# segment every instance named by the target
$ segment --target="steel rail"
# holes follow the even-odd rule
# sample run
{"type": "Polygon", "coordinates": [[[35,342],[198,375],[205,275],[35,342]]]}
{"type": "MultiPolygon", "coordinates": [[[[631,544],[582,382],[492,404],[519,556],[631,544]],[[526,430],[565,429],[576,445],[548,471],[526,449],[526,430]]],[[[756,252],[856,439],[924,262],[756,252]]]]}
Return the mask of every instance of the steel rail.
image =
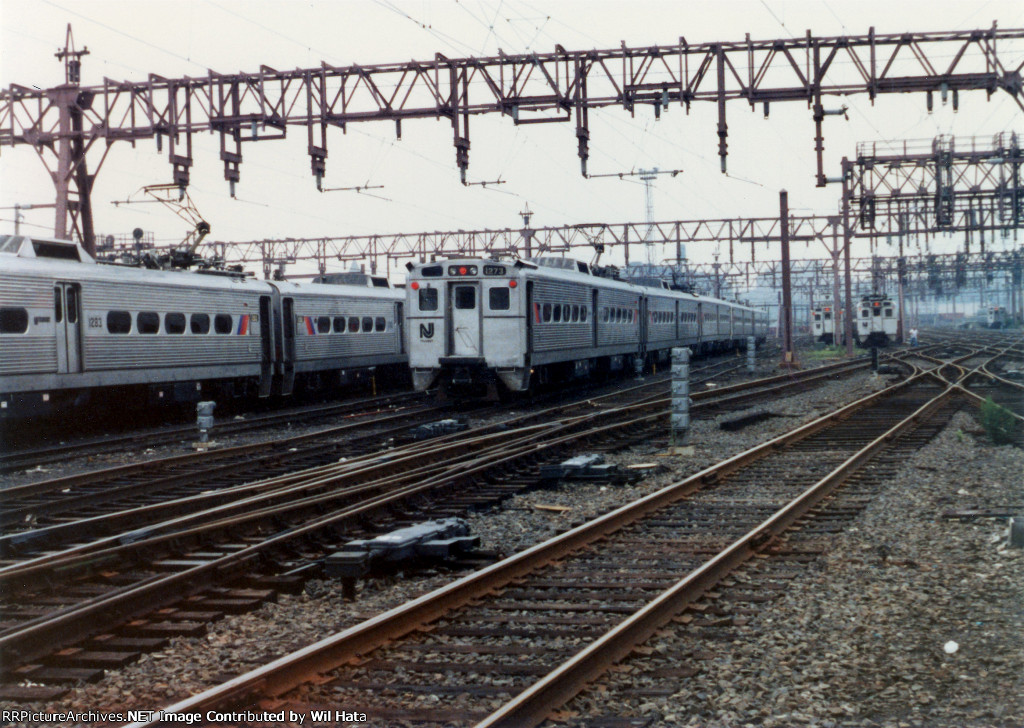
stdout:
{"type": "Polygon", "coordinates": [[[853,455],[783,508],[661,594],[644,607],[477,724],[475,728],[527,728],[541,724],[552,711],[576,695],[583,687],[648,639],[663,625],[737,567],[762,551],[786,530],[838,487],[867,461],[907,429],[930,414],[954,393],[951,386],[922,406],[853,455]]]}
{"type": "Polygon", "coordinates": [[[385,424],[413,414],[444,409],[435,405],[428,405],[409,411],[400,412],[370,421],[353,422],[279,439],[241,445],[201,452],[189,453],[97,470],[86,473],[13,486],[2,490],[5,499],[27,497],[45,493],[58,492],[76,486],[88,485],[115,477],[121,477],[145,472],[159,467],[184,465],[198,461],[214,461],[242,455],[264,452],[269,448],[285,448],[319,438],[338,435],[370,425],[385,424]]]}
{"type": "MultiPolygon", "coordinates": [[[[76,605],[65,610],[24,623],[8,633],[0,635],[0,651],[24,661],[44,652],[56,641],[71,642],[94,633],[102,623],[148,611],[165,602],[168,591],[184,587],[194,590],[199,586],[207,586],[254,563],[268,550],[376,511],[446,484],[449,478],[409,485],[313,520],[238,551],[168,576],[158,576],[76,605]]],[[[110,552],[90,552],[77,557],[78,563],[96,567],[107,566],[103,559],[122,555],[127,551],[149,551],[158,543],[177,542],[196,536],[199,532],[238,526],[241,522],[281,514],[277,511],[252,514],[204,525],[191,531],[175,532],[118,547],[110,552]]],[[[44,569],[63,574],[68,572],[73,563],[69,560],[37,565],[4,575],[5,580],[16,580],[35,575],[44,569]]],[[[586,434],[608,432],[646,420],[663,417],[659,412],[621,423],[603,425],[586,434]]],[[[532,454],[564,444],[563,440],[526,445],[519,455],[532,454]]],[[[495,467],[493,460],[477,470],[495,467]]]]}
{"type": "MultiPolygon", "coordinates": [[[[477,448],[495,436],[482,433],[497,432],[499,441],[511,437],[510,431],[485,426],[474,431],[447,436],[389,451],[385,455],[373,454],[336,464],[321,466],[216,491],[8,535],[0,537],[0,550],[16,551],[29,545],[51,542],[64,534],[73,536],[84,529],[110,528],[121,522],[136,522],[145,516],[169,515],[188,507],[202,507],[205,502],[214,502],[211,507],[150,525],[135,525],[126,533],[111,535],[33,560],[0,568],[0,584],[36,573],[35,567],[50,569],[67,565],[66,561],[111,545],[119,547],[127,541],[134,544],[131,548],[142,548],[167,529],[208,521],[212,515],[225,516],[232,512],[247,511],[254,517],[267,515],[268,511],[250,509],[301,492],[340,486],[339,477],[367,482],[364,486],[333,491],[326,500],[348,497],[396,483],[383,477],[383,471],[394,470],[429,455],[433,460],[449,460],[460,451],[477,448]],[[216,504],[228,498],[232,502],[216,504]]],[[[750,388],[769,387],[779,391],[864,367],[864,362],[842,362],[813,370],[750,381],[695,394],[695,411],[760,395],[763,391],[749,393],[750,388]]],[[[502,427],[553,415],[566,408],[562,406],[520,416],[500,423],[502,427]]],[[[632,406],[647,408],[657,406],[667,400],[658,396],[644,399],[632,406]]],[[[414,468],[398,480],[427,476],[428,471],[414,468]]],[[[622,409],[602,410],[601,417],[607,417],[622,409]]],[[[585,400],[589,405],[616,394],[585,400]]],[[[580,421],[595,417],[592,413],[576,418],[580,421]]],[[[296,507],[309,504],[316,501],[295,502],[296,507]]],[[[520,430],[529,434],[532,426],[520,430]]],[[[514,442],[503,443],[510,448],[514,442]]]]}
{"type": "Polygon", "coordinates": [[[385,643],[409,633],[453,610],[503,587],[511,581],[565,556],[722,477],[787,445],[803,439],[871,404],[918,383],[923,375],[917,370],[908,379],[860,399],[824,416],[638,500],[416,599],[294,653],[164,709],[174,713],[209,710],[258,694],[273,697],[279,696],[307,680],[309,675],[324,673],[385,643]]]}
{"type": "MultiPolygon", "coordinates": [[[[85,449],[91,452],[103,452],[125,444],[139,445],[140,440],[150,446],[180,441],[196,435],[196,426],[194,422],[185,425],[165,426],[141,433],[135,432],[104,437],[71,441],[59,446],[21,450],[0,453],[0,473],[13,472],[35,464],[51,462],[59,455],[73,454],[80,457],[85,449]]],[[[368,416],[390,410],[359,411],[359,409],[374,406],[378,408],[391,402],[406,400],[414,401],[424,399],[424,393],[404,392],[399,394],[382,395],[358,400],[268,413],[248,413],[244,420],[225,419],[215,422],[214,431],[218,437],[270,426],[284,422],[305,421],[338,416],[352,417],[364,415],[368,416]]]]}
{"type": "MultiPolygon", "coordinates": [[[[461,479],[467,479],[524,455],[533,456],[584,436],[596,436],[663,418],[665,413],[659,410],[645,415],[632,415],[624,422],[602,424],[580,433],[569,433],[570,428],[618,415],[658,408],[658,403],[641,403],[569,418],[558,426],[534,426],[528,429],[544,434],[546,442],[530,442],[530,437],[521,438],[520,451],[489,460],[478,455],[458,473],[452,470],[450,462],[445,468],[450,472],[425,480],[412,478],[413,483],[315,519],[264,540],[260,543],[168,576],[158,576],[21,625],[0,638],[0,650],[30,660],[58,640],[68,643],[93,633],[99,624],[145,612],[165,602],[167,591],[186,587],[192,590],[215,583],[225,575],[238,572],[261,557],[263,553],[285,543],[369,514],[387,506],[461,479]],[[560,431],[566,433],[560,437],[551,437],[560,431]]],[[[160,544],[181,543],[218,528],[235,527],[246,521],[281,515],[281,510],[269,508],[184,531],[176,531],[119,545],[107,550],[76,554],[56,561],[45,558],[29,567],[19,565],[2,574],[5,581],[14,582],[43,573],[67,574],[75,564],[92,568],[108,567],[111,559],[122,558],[127,552],[150,553],[160,544]]],[[[323,504],[321,499],[305,499],[301,507],[323,504]]],[[[421,443],[420,448],[433,448],[433,443],[421,443]]]]}

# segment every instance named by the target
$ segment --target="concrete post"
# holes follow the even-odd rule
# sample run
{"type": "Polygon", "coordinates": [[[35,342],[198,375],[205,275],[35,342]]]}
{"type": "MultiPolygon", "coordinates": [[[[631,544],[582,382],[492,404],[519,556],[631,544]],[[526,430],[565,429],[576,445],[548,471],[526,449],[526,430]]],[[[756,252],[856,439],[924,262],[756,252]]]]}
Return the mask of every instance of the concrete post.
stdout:
{"type": "Polygon", "coordinates": [[[746,350],[747,356],[747,372],[753,374],[755,371],[756,347],[756,338],[753,336],[747,336],[747,346],[746,350]]]}
{"type": "Polygon", "coordinates": [[[677,347],[672,349],[672,372],[671,387],[672,395],[671,424],[671,446],[684,445],[687,439],[690,421],[689,409],[690,403],[689,369],[690,349],[685,347],[677,347]]]}
{"type": "Polygon", "coordinates": [[[216,404],[214,401],[203,401],[197,403],[196,407],[197,413],[197,425],[199,432],[199,443],[206,443],[209,441],[208,434],[214,423],[214,418],[213,414],[216,404]]]}

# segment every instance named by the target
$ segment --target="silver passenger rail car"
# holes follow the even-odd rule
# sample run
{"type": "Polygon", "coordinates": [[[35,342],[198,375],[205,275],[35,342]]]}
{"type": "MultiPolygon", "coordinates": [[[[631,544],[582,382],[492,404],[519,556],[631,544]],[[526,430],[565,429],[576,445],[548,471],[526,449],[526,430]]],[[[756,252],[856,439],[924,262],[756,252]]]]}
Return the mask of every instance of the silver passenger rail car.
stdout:
{"type": "Polygon", "coordinates": [[[633,284],[593,274],[587,264],[563,258],[505,261],[476,258],[456,258],[409,266],[407,312],[410,364],[415,388],[421,391],[439,383],[441,390],[453,395],[497,397],[502,391],[525,392],[536,386],[667,362],[672,346],[688,346],[703,354],[745,345],[748,334],[764,338],[767,320],[753,309],[691,294],[633,284]]]}
{"type": "Polygon", "coordinates": [[[289,394],[297,387],[338,381],[354,368],[405,364],[401,327],[403,292],[342,285],[258,281],[239,274],[154,270],[96,263],[79,245],[64,241],[5,235],[0,239],[0,419],[10,419],[49,414],[105,397],[109,403],[155,404],[212,398],[289,394]],[[336,318],[345,315],[345,332],[334,332],[336,318]],[[314,335],[300,329],[312,320],[314,335]],[[349,322],[351,316],[358,318],[358,334],[349,322]],[[327,316],[330,332],[324,332],[323,317],[327,316]]]}
{"type": "Polygon", "coordinates": [[[857,321],[855,331],[855,341],[865,347],[883,347],[895,340],[898,332],[898,317],[895,303],[890,297],[883,295],[867,295],[862,297],[857,307],[857,321]]]}

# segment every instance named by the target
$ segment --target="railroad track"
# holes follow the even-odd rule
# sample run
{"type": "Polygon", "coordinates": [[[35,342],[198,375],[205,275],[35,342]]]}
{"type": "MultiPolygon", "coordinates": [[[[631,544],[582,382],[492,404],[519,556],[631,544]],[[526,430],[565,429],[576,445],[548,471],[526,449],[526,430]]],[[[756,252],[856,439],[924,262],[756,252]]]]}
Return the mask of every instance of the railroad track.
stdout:
{"type": "MultiPolygon", "coordinates": [[[[40,530],[60,522],[65,534],[77,530],[76,538],[105,533],[101,515],[131,510],[137,518],[131,525],[141,526],[164,514],[186,512],[200,506],[226,502],[238,496],[231,487],[289,472],[359,457],[366,453],[388,449],[389,440],[406,434],[413,428],[452,412],[451,407],[418,400],[410,406],[381,410],[384,400],[371,410],[354,410],[345,415],[346,423],[310,433],[275,440],[168,457],[11,487],[3,491],[5,507],[0,513],[0,525],[16,541],[15,531],[40,530]]],[[[665,374],[640,383],[614,389],[609,394],[585,397],[575,405],[579,412],[586,411],[591,402],[611,403],[633,399],[643,390],[664,388],[665,374]]],[[[722,376],[740,367],[732,357],[695,369],[695,384],[722,376]]],[[[573,408],[572,403],[536,410],[532,422],[569,412],[573,408]]],[[[497,413],[503,410],[492,407],[474,411],[477,416],[497,413]]],[[[4,553],[4,539],[0,537],[0,554],[4,553]]],[[[519,417],[520,424],[532,420],[519,417]]]]}
{"type": "MultiPolygon", "coordinates": [[[[41,468],[73,458],[80,459],[129,449],[144,450],[149,448],[178,446],[195,442],[198,433],[194,422],[188,424],[167,426],[141,432],[137,431],[87,438],[69,438],[52,446],[12,449],[0,453],[0,474],[22,471],[35,467],[41,468]]],[[[216,421],[211,433],[214,438],[226,438],[245,433],[288,425],[312,427],[321,422],[372,415],[390,409],[426,404],[433,394],[405,391],[324,405],[317,405],[259,414],[253,413],[216,421]]],[[[731,356],[724,356],[696,368],[706,376],[722,375],[739,369],[744,365],[731,356]]],[[[776,348],[766,347],[757,353],[760,359],[777,354],[776,348]]]]}
{"type": "MultiPolygon", "coordinates": [[[[0,473],[9,473],[52,464],[71,457],[80,458],[120,451],[126,448],[141,449],[194,442],[197,437],[196,424],[165,426],[151,431],[120,433],[107,436],[81,439],[76,437],[52,446],[7,451],[0,454],[0,473]]],[[[348,417],[356,417],[396,407],[406,407],[425,401],[428,397],[425,393],[399,392],[327,405],[321,405],[260,414],[253,414],[216,421],[213,431],[216,437],[227,437],[247,432],[289,424],[311,426],[319,422],[348,417]]]]}
{"type": "MultiPolygon", "coordinates": [[[[650,436],[650,425],[664,418],[665,402],[656,400],[625,406],[611,404],[619,392],[602,402],[594,398],[578,405],[585,414],[562,414],[556,423],[483,428],[470,439],[449,437],[414,446],[385,458],[375,455],[245,486],[231,502],[57,550],[54,535],[73,540],[85,532],[81,524],[60,524],[4,539],[9,557],[0,571],[0,582],[7,596],[0,645],[12,664],[17,659],[24,669],[12,677],[42,681],[61,674],[29,662],[54,650],[202,591],[242,578],[249,587],[267,587],[283,576],[290,587],[319,560],[353,537],[353,529],[367,517],[426,494],[443,494],[440,508],[447,513],[477,503],[490,503],[535,481],[537,456],[555,457],[585,441],[590,446],[620,448],[650,436]],[[263,574],[246,576],[261,565],[263,574]]],[[[194,633],[201,614],[221,607],[255,606],[258,598],[270,598],[265,589],[258,594],[251,592],[191,602],[191,608],[164,611],[164,619],[136,626],[135,635],[194,633]]],[[[705,398],[742,396],[743,390],[805,386],[799,377],[783,376],[782,381],[745,383],[707,393],[705,398]]],[[[866,365],[857,361],[809,372],[804,377],[827,378],[866,365]]],[[[67,662],[82,666],[79,676],[103,661],[91,657],[95,646],[67,662]]],[[[534,419],[550,420],[550,410],[527,416],[534,419]]]]}
{"type": "Polygon", "coordinates": [[[886,468],[938,432],[959,405],[961,390],[919,370],[904,381],[610,513],[311,646],[165,709],[177,713],[238,710],[300,710],[346,706],[381,724],[412,721],[417,725],[531,726],[539,724],[592,681],[759,552],[798,548],[796,535],[782,540],[793,527],[809,524],[808,516],[829,513],[824,500],[847,480],[871,484],[875,468],[886,468]]]}

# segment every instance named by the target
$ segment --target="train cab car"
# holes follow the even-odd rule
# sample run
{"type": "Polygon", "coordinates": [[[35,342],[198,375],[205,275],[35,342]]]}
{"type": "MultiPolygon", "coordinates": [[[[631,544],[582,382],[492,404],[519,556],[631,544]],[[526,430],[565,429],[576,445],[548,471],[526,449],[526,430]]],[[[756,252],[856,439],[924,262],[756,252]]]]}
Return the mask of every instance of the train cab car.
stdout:
{"type": "Polygon", "coordinates": [[[857,324],[856,328],[857,340],[865,347],[879,346],[885,346],[896,337],[898,322],[895,303],[888,297],[881,295],[863,296],[857,308],[857,324]]]}
{"type": "Polygon", "coordinates": [[[478,258],[456,259],[411,266],[407,291],[407,322],[411,371],[415,388],[422,391],[438,383],[447,392],[496,398],[499,385],[511,393],[529,390],[532,377],[543,382],[557,376],[573,377],[588,374],[598,358],[607,368],[622,369],[637,352],[640,326],[640,294],[633,285],[607,280],[598,288],[585,265],[564,259],[563,265],[522,261],[497,261],[478,258]]]}
{"type": "Polygon", "coordinates": [[[636,285],[594,273],[586,263],[563,258],[505,261],[476,258],[457,258],[409,266],[406,309],[409,362],[415,388],[421,391],[436,386],[451,396],[496,398],[505,392],[526,392],[535,386],[624,370],[633,371],[668,360],[672,347],[689,346],[697,353],[710,353],[745,344],[746,335],[764,338],[767,322],[755,309],[677,291],[636,285]]]}
{"type": "Polygon", "coordinates": [[[986,313],[986,327],[992,329],[1001,329],[1009,325],[1009,319],[1006,308],[1002,306],[988,306],[986,313]]]}
{"type": "MultiPolygon", "coordinates": [[[[834,315],[834,310],[832,306],[820,306],[812,309],[812,313],[811,330],[815,341],[826,343],[831,345],[836,342],[835,329],[838,322],[841,331],[843,324],[843,312],[840,308],[838,315],[834,315]]],[[[842,339],[842,333],[839,338],[842,339]]]]}

